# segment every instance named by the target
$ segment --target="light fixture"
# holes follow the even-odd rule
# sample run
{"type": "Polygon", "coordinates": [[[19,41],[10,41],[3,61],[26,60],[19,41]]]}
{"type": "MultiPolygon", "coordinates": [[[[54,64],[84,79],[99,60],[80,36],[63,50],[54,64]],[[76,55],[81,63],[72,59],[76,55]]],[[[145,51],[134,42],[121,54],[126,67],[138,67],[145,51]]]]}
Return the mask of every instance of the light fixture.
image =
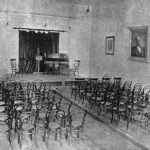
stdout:
{"type": "Polygon", "coordinates": [[[89,4],[89,0],[88,1],[88,8],[86,10],[87,13],[90,12],[89,4]]]}
{"type": "Polygon", "coordinates": [[[9,25],[8,20],[8,0],[6,1],[7,5],[7,10],[6,11],[7,15],[6,19],[7,19],[6,25],[8,26],[9,25]]]}

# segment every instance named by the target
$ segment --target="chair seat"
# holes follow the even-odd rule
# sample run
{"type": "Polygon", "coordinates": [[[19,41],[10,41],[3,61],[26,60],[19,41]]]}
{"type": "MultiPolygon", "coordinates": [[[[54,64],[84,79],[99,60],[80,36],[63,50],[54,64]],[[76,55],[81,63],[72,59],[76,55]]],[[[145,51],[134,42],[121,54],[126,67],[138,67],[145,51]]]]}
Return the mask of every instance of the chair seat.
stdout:
{"type": "Polygon", "coordinates": [[[0,114],[0,121],[5,121],[7,118],[8,117],[4,114],[0,114]]]}
{"type": "Polygon", "coordinates": [[[26,112],[21,114],[21,118],[25,119],[28,118],[29,118],[31,112],[26,112]]]}
{"type": "Polygon", "coordinates": [[[144,123],[148,121],[148,119],[144,116],[138,115],[134,115],[133,118],[135,121],[140,121],[138,122],[144,123]]]}
{"type": "Polygon", "coordinates": [[[88,94],[85,96],[89,97],[93,94],[89,93],[86,93],[88,94]]]}
{"type": "Polygon", "coordinates": [[[33,105],[32,108],[32,110],[36,110],[37,109],[36,105],[33,105]]]}
{"type": "Polygon", "coordinates": [[[77,127],[81,126],[81,122],[77,121],[73,121],[72,123],[72,127],[76,128],[77,127]]]}
{"type": "Polygon", "coordinates": [[[144,103],[139,105],[141,106],[139,107],[145,108],[148,106],[144,103]]]}
{"type": "Polygon", "coordinates": [[[117,107],[113,107],[113,110],[117,110],[117,107]]]}
{"type": "Polygon", "coordinates": [[[104,105],[106,103],[103,101],[101,101],[101,104],[104,105]]]}
{"type": "Polygon", "coordinates": [[[132,106],[130,105],[128,105],[127,108],[131,109],[132,106]]]}
{"type": "Polygon", "coordinates": [[[60,124],[57,122],[50,122],[49,125],[49,129],[50,127],[53,131],[54,130],[60,127],[60,124]]]}
{"type": "Polygon", "coordinates": [[[0,101],[0,106],[5,104],[5,102],[4,101],[0,101]]]}
{"type": "Polygon", "coordinates": [[[104,105],[109,106],[113,103],[109,102],[105,102],[107,103],[104,105]]]}
{"type": "Polygon", "coordinates": [[[85,93],[85,91],[84,90],[80,90],[80,93],[85,93]]]}
{"type": "Polygon", "coordinates": [[[125,108],[119,108],[119,112],[124,112],[125,110],[125,108]]]}
{"type": "Polygon", "coordinates": [[[44,120],[45,116],[45,113],[39,113],[39,118],[43,118],[44,120]]]}
{"type": "Polygon", "coordinates": [[[0,133],[5,133],[9,130],[7,125],[5,124],[0,124],[0,133]]]}
{"type": "Polygon", "coordinates": [[[4,112],[5,111],[5,107],[0,106],[2,107],[0,107],[0,112],[4,112]]]}
{"type": "Polygon", "coordinates": [[[19,106],[15,109],[18,111],[23,109],[22,106],[19,106]]]}
{"type": "Polygon", "coordinates": [[[104,99],[100,97],[96,97],[98,98],[95,100],[100,101],[102,101],[104,99]]]}
{"type": "Polygon", "coordinates": [[[24,102],[20,101],[14,101],[14,104],[24,104],[24,102]]]}
{"type": "Polygon", "coordinates": [[[26,123],[24,124],[23,125],[23,130],[29,131],[27,130],[33,130],[34,128],[35,127],[31,124],[26,123]]]}
{"type": "Polygon", "coordinates": [[[120,104],[120,105],[124,105],[126,102],[125,101],[121,101],[120,104]]]}
{"type": "Polygon", "coordinates": [[[134,110],[138,110],[140,108],[138,106],[134,106],[133,109],[134,110]]]}

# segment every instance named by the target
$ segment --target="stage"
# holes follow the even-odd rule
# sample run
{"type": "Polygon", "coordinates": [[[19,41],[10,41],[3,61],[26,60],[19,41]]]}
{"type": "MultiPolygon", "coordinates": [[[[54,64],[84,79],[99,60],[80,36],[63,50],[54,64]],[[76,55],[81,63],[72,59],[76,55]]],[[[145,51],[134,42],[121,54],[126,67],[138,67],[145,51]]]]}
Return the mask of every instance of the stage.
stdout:
{"type": "Polygon", "coordinates": [[[1,76],[1,80],[7,81],[10,80],[14,80],[18,82],[22,80],[29,80],[27,81],[31,82],[38,79],[42,80],[44,82],[48,82],[49,84],[50,85],[56,87],[54,86],[60,87],[69,86],[73,85],[74,81],[74,79],[78,77],[79,76],[67,75],[56,75],[48,74],[38,73],[36,72],[32,74],[16,74],[16,77],[14,74],[11,78],[11,74],[8,74],[2,77],[1,76]]]}

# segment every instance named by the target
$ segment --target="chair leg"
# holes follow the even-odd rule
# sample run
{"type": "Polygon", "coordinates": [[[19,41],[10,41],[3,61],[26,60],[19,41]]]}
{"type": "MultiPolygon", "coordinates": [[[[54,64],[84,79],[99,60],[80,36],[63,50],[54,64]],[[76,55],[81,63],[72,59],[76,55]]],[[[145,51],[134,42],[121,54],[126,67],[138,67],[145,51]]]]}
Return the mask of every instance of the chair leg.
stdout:
{"type": "Polygon", "coordinates": [[[65,137],[67,141],[68,138],[68,128],[66,128],[66,132],[65,137]]]}
{"type": "Polygon", "coordinates": [[[128,131],[129,123],[129,119],[127,119],[127,127],[126,131],[128,131]]]}
{"type": "Polygon", "coordinates": [[[55,139],[57,142],[57,135],[58,129],[56,129],[55,132],[55,139]]]}

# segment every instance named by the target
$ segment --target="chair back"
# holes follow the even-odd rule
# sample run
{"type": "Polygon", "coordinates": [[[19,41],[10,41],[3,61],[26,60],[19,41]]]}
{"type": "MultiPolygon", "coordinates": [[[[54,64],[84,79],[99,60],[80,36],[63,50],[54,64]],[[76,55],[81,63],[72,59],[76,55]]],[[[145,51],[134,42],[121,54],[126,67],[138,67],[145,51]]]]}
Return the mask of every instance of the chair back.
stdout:
{"type": "Polygon", "coordinates": [[[16,69],[17,65],[16,63],[16,59],[10,59],[11,64],[11,68],[14,69],[16,69]]]}
{"type": "Polygon", "coordinates": [[[125,81],[123,85],[123,89],[121,90],[126,91],[132,90],[131,89],[131,87],[132,81],[125,81]]]}
{"type": "Polygon", "coordinates": [[[75,60],[74,63],[74,69],[78,70],[80,65],[80,60],[75,60]]]}
{"type": "Polygon", "coordinates": [[[139,95],[142,89],[142,83],[136,83],[133,88],[133,90],[132,90],[134,95],[139,95]]]}

